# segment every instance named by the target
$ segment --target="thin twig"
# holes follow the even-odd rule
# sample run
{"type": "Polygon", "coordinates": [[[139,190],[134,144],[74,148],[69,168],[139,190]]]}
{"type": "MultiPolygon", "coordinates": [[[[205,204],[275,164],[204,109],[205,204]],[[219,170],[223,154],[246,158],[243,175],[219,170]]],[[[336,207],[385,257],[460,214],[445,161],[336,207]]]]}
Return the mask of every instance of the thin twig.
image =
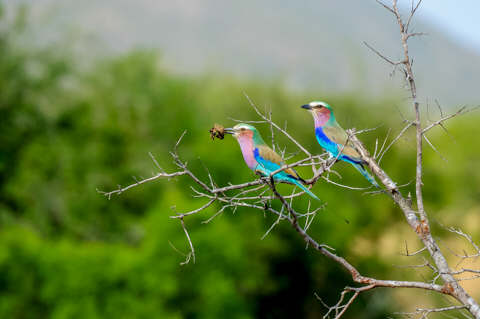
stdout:
{"type": "MultiPolygon", "coordinates": [[[[185,226],[185,224],[183,218],[184,217],[180,218],[181,224],[184,231],[186,235],[188,242],[190,246],[191,251],[191,255],[193,258],[193,263],[195,263],[195,252],[194,247],[188,232],[185,226]]],[[[188,263],[188,260],[185,262],[188,263]]]]}

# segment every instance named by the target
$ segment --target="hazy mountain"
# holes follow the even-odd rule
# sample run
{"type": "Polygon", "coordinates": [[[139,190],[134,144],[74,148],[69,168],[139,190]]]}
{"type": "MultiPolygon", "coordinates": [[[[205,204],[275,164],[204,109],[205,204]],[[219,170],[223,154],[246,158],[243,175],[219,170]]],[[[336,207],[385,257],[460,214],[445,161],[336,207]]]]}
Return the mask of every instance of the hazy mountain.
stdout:
{"type": "MultiPolygon", "coordinates": [[[[210,69],[242,76],[268,78],[280,76],[288,86],[298,89],[317,89],[320,97],[333,92],[357,91],[364,95],[383,94],[397,90],[401,85],[399,73],[396,81],[389,76],[393,69],[365,47],[364,40],[393,59],[402,57],[398,28],[393,16],[373,1],[345,1],[308,0],[302,1],[270,0],[257,1],[253,0],[234,1],[216,0],[106,0],[100,1],[46,0],[24,1],[15,0],[9,3],[28,2],[32,8],[33,20],[38,26],[36,38],[41,40],[53,38],[57,35],[74,30],[97,37],[95,44],[83,49],[98,53],[124,51],[136,47],[159,48],[163,54],[164,65],[177,72],[193,73],[210,69]]],[[[480,64],[480,54],[462,47],[434,28],[415,19],[412,24],[414,30],[430,33],[427,37],[413,39],[411,51],[420,94],[431,99],[437,98],[445,105],[479,102],[480,64]]]]}

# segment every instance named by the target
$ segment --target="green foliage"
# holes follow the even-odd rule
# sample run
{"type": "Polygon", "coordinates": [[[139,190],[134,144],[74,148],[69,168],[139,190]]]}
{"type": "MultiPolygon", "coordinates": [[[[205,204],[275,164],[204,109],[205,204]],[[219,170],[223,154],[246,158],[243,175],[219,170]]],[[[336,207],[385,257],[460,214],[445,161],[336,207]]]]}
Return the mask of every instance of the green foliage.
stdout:
{"type": "MultiPolygon", "coordinates": [[[[342,287],[351,283],[348,275],[335,264],[305,247],[301,239],[287,224],[280,224],[264,241],[259,239],[276,218],[246,209],[225,212],[207,225],[201,223],[221,207],[213,205],[209,210],[185,220],[197,252],[196,264],[180,265],[189,249],[180,223],[167,217],[173,213],[199,207],[205,201],[192,199],[187,178],[159,181],[138,187],[108,201],[95,189],[110,190],[133,182],[132,176],[148,176],[156,169],[147,154],[151,151],[167,171],[175,170],[169,152],[183,131],[188,130],[179,153],[199,175],[206,177],[204,166],[208,167],[219,184],[242,182],[256,178],[243,163],[237,143],[228,137],[223,141],[210,141],[207,130],[215,123],[233,124],[229,117],[248,120],[257,118],[242,93],[246,91],[260,107],[272,107],[274,119],[280,124],[288,120],[289,131],[313,152],[321,151],[314,138],[312,119],[298,106],[320,97],[315,93],[288,93],[280,84],[240,81],[216,74],[191,77],[173,75],[165,71],[156,52],[142,51],[99,61],[89,70],[77,71],[73,57],[50,50],[32,50],[17,45],[15,41],[22,24],[18,23],[17,29],[7,28],[0,33],[0,243],[0,317],[8,318],[241,318],[318,317],[324,310],[312,293],[317,293],[329,303],[334,303],[342,287]]],[[[353,254],[357,239],[362,238],[375,242],[403,217],[387,198],[381,195],[371,196],[320,181],[313,190],[328,205],[317,217],[309,231],[315,238],[334,247],[368,274],[383,277],[389,274],[392,260],[383,260],[373,252],[363,255],[353,254]]],[[[456,121],[448,128],[455,141],[438,129],[428,135],[449,161],[445,162],[427,148],[425,156],[425,196],[428,206],[440,220],[449,213],[462,218],[462,209],[479,206],[480,173],[477,169],[479,150],[471,145],[478,129],[478,115],[472,114],[456,121]]],[[[372,150],[377,137],[382,139],[390,126],[398,133],[401,117],[396,114],[394,99],[372,102],[356,94],[342,96],[323,96],[336,109],[338,121],[346,127],[366,128],[384,124],[378,130],[360,136],[372,150]]],[[[400,141],[383,159],[382,166],[400,184],[412,182],[414,171],[413,140],[409,137],[400,141]]],[[[350,311],[351,318],[381,318],[397,309],[389,295],[381,294],[360,299],[350,311]]],[[[368,186],[367,182],[350,166],[339,163],[334,168],[344,177],[340,179],[332,174],[331,179],[347,185],[368,186]]],[[[289,152],[295,151],[294,145],[278,134],[275,140],[289,152]]],[[[269,127],[258,125],[266,141],[270,141],[269,127]]],[[[290,192],[291,186],[280,186],[282,192],[290,192]]],[[[302,175],[309,176],[308,169],[298,169],[302,175]]],[[[308,205],[306,197],[297,205],[308,205]]],[[[411,184],[404,191],[414,191],[411,184]]]]}

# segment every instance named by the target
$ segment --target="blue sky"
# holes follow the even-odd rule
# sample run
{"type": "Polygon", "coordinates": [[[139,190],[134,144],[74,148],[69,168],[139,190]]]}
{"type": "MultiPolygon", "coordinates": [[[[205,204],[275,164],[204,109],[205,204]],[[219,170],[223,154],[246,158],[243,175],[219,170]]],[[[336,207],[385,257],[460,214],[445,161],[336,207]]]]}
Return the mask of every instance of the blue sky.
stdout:
{"type": "MultiPolygon", "coordinates": [[[[480,21],[479,17],[480,11],[480,0],[463,0],[459,1],[451,0],[424,0],[418,14],[447,33],[453,38],[458,40],[458,42],[464,46],[475,49],[478,52],[480,52],[480,21]]],[[[408,1],[404,0],[399,2],[404,4],[408,1]]]]}

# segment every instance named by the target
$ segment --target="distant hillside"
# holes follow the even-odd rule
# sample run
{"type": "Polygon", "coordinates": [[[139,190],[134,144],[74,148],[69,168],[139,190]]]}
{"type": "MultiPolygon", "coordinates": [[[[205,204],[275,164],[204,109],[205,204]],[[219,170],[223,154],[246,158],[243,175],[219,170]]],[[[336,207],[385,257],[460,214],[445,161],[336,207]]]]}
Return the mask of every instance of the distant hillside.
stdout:
{"type": "MultiPolygon", "coordinates": [[[[163,53],[165,65],[174,71],[192,73],[208,70],[214,70],[241,76],[267,78],[280,76],[288,86],[298,89],[317,89],[320,95],[356,90],[365,95],[389,94],[399,90],[401,82],[392,80],[389,74],[393,70],[366,48],[362,42],[366,41],[393,58],[402,56],[398,31],[393,17],[373,1],[333,1],[311,0],[302,1],[270,0],[257,1],[253,0],[234,1],[206,0],[187,1],[121,0],[88,1],[58,0],[28,1],[16,0],[10,3],[28,2],[32,7],[39,34],[36,39],[50,38],[67,30],[79,30],[83,33],[97,36],[100,47],[92,46],[91,50],[99,53],[124,51],[135,47],[160,48],[163,53]]],[[[412,54],[421,96],[431,99],[437,98],[445,105],[479,102],[480,64],[480,54],[460,47],[431,26],[416,20],[412,23],[415,30],[430,33],[427,37],[413,39],[412,44],[412,54]]]]}

